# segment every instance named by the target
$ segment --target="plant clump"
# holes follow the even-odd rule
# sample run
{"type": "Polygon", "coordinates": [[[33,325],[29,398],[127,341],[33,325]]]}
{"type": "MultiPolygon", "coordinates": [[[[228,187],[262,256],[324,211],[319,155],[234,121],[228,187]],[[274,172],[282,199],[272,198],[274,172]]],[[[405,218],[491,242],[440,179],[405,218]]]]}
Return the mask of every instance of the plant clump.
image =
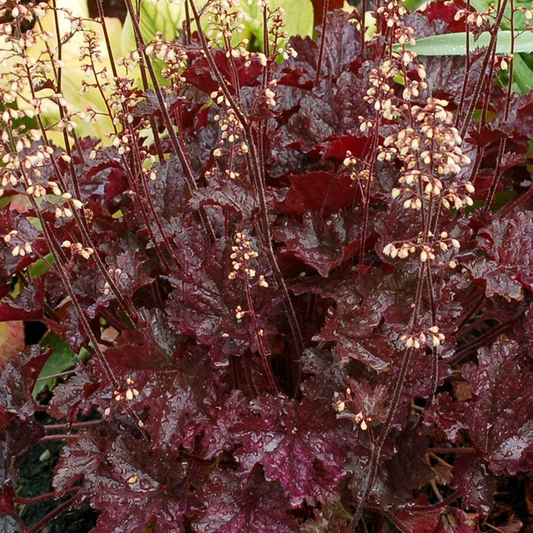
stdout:
{"type": "Polygon", "coordinates": [[[275,2],[238,0],[183,1],[183,26],[170,37],[160,30],[148,36],[150,6],[124,0],[135,49],[116,58],[112,31],[101,0],[92,20],[54,3],[3,1],[1,110],[0,223],[0,322],[41,322],[47,333],[37,344],[13,337],[21,348],[0,370],[0,523],[10,532],[37,533],[65,510],[89,504],[99,515],[91,533],[340,532],[443,532],[518,531],[528,520],[529,500],[516,500],[517,486],[531,490],[533,435],[532,299],[533,281],[533,212],[531,174],[532,100],[517,76],[520,54],[501,54],[495,43],[506,21],[529,14],[505,0],[482,14],[458,0],[431,3],[422,11],[411,11],[396,0],[378,4],[372,12],[375,32],[365,32],[365,16],[355,11],[327,11],[315,38],[286,35],[284,10],[275,2]],[[63,442],[50,493],[28,499],[18,494],[19,464],[28,451],[49,441],[63,442]],[[417,54],[420,40],[462,32],[470,39],[484,31],[490,33],[489,45],[454,56],[417,54]],[[79,42],[80,96],[91,102],[82,109],[65,96],[71,82],[66,66],[67,46],[79,42]],[[45,499],[60,501],[43,519],[28,523],[23,509],[45,499]],[[252,7],[258,15],[255,34],[249,34],[252,7]]]}

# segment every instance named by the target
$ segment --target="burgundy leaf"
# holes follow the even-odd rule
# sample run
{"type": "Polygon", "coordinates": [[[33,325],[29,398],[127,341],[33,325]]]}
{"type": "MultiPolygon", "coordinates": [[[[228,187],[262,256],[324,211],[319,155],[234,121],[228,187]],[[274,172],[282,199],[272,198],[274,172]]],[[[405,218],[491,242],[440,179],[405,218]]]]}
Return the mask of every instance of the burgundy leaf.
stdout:
{"type": "Polygon", "coordinates": [[[443,21],[447,23],[446,32],[449,33],[461,32],[465,31],[465,22],[463,17],[456,21],[456,15],[459,10],[466,9],[466,4],[460,0],[454,0],[450,3],[440,0],[429,2],[423,13],[431,22],[436,21],[443,21]]]}
{"type": "Polygon", "coordinates": [[[191,387],[180,374],[167,372],[163,375],[155,376],[144,385],[140,392],[140,401],[150,406],[150,413],[145,425],[152,438],[152,444],[157,447],[167,447],[176,450],[181,446],[193,452],[196,438],[209,424],[210,420],[202,410],[200,400],[195,395],[191,387]]]}
{"type": "Polygon", "coordinates": [[[531,113],[533,108],[533,95],[530,93],[522,96],[515,93],[510,97],[509,116],[504,115],[502,108],[498,110],[498,116],[495,121],[495,125],[499,126],[506,131],[511,138],[515,138],[519,136],[530,140],[533,136],[533,130],[531,125],[527,119],[528,113],[531,113]]]}
{"type": "Polygon", "coordinates": [[[15,497],[15,493],[10,483],[4,483],[3,487],[0,488],[0,513],[5,515],[9,515],[16,516],[15,497]]]}
{"type": "Polygon", "coordinates": [[[389,338],[381,328],[385,311],[393,304],[393,293],[385,287],[380,286],[383,280],[382,276],[377,273],[374,277],[367,277],[363,280],[356,282],[349,280],[337,285],[335,289],[336,310],[332,309],[324,327],[320,333],[314,339],[335,342],[339,358],[345,362],[353,358],[378,371],[385,370],[389,364],[395,349],[389,338]]]}
{"type": "Polygon", "coordinates": [[[187,502],[184,496],[187,475],[182,464],[176,461],[176,455],[150,451],[145,444],[128,437],[119,437],[115,440],[107,438],[102,434],[99,438],[82,437],[79,442],[68,446],[59,465],[55,485],[58,490],[64,489],[83,475],[82,490],[91,494],[94,506],[101,512],[94,533],[141,533],[148,524],[155,522],[159,531],[166,533],[183,533],[184,529],[183,523],[187,502]]]}
{"type": "Polygon", "coordinates": [[[12,414],[24,421],[28,421],[32,416],[37,406],[32,394],[35,383],[43,367],[53,350],[44,348],[38,345],[33,345],[20,352],[18,359],[7,364],[0,372],[0,411],[0,428],[10,420],[12,414]]]}
{"type": "Polygon", "coordinates": [[[474,93],[475,85],[480,76],[483,58],[478,56],[472,57],[468,70],[466,60],[463,56],[444,57],[440,56],[436,57],[426,57],[421,59],[425,67],[428,74],[427,81],[431,93],[436,97],[441,98],[445,98],[458,106],[463,88],[466,82],[466,94],[468,99],[474,93]]]}
{"type": "Polygon", "coordinates": [[[232,244],[225,239],[221,239],[212,244],[196,229],[179,226],[176,221],[176,247],[179,253],[179,267],[168,277],[174,289],[166,303],[167,320],[176,333],[193,337],[199,343],[210,347],[210,354],[216,366],[227,366],[229,354],[238,354],[250,348],[254,353],[259,351],[256,328],[263,331],[262,338],[268,350],[273,351],[271,345],[279,339],[279,328],[285,327],[285,316],[279,308],[280,292],[269,284],[270,270],[266,255],[259,241],[250,236],[246,237],[250,243],[250,252],[257,252],[257,258],[250,258],[249,266],[254,272],[254,276],[246,281],[241,277],[229,276],[232,271],[245,276],[244,267],[237,271],[233,270],[232,244]],[[256,316],[255,323],[245,310],[250,310],[250,299],[256,316]],[[265,279],[267,286],[259,282],[261,274],[265,279]],[[248,284],[249,294],[245,291],[248,284]],[[241,316],[239,308],[243,310],[241,316]]]}
{"type": "Polygon", "coordinates": [[[233,391],[231,394],[222,398],[206,398],[204,405],[205,410],[211,418],[211,423],[204,428],[204,432],[201,438],[203,450],[203,455],[207,458],[219,457],[222,453],[231,451],[236,446],[236,440],[233,429],[249,412],[249,402],[240,391],[233,391]]]}
{"type": "Polygon", "coordinates": [[[182,466],[176,463],[172,456],[148,453],[141,456],[141,449],[130,441],[118,439],[113,449],[106,457],[109,465],[102,465],[94,481],[95,493],[93,500],[95,507],[102,511],[94,533],[141,533],[149,523],[155,522],[160,533],[182,533],[184,529],[183,522],[187,504],[185,493],[185,473],[182,466]]]}
{"type": "Polygon", "coordinates": [[[115,373],[117,377],[125,381],[129,373],[144,371],[161,371],[175,368],[175,364],[170,354],[165,353],[164,349],[159,345],[153,335],[152,331],[147,326],[141,327],[136,331],[125,331],[117,340],[114,346],[105,352],[105,359],[115,373]]]}
{"type": "Polygon", "coordinates": [[[339,162],[343,162],[347,155],[347,152],[351,152],[352,156],[360,158],[363,154],[364,149],[368,144],[368,140],[365,136],[347,135],[341,135],[335,134],[335,135],[327,139],[322,143],[321,148],[323,151],[323,159],[333,159],[339,162]]]}
{"type": "Polygon", "coordinates": [[[366,417],[370,417],[374,421],[378,421],[382,423],[385,421],[388,413],[387,405],[389,397],[389,393],[386,387],[382,385],[377,385],[374,389],[370,384],[350,378],[348,381],[350,392],[349,399],[347,398],[344,405],[354,414],[361,413],[366,417]]]}
{"type": "Polygon", "coordinates": [[[77,367],[75,375],[69,378],[66,382],[60,383],[54,388],[53,395],[48,408],[50,415],[60,419],[65,418],[70,422],[77,422],[79,415],[89,416],[93,407],[98,403],[93,395],[99,388],[99,384],[81,367],[77,367]]]}
{"type": "Polygon", "coordinates": [[[242,448],[236,454],[244,472],[251,472],[258,463],[263,466],[267,480],[280,482],[289,495],[291,507],[299,507],[305,502],[313,505],[317,502],[329,502],[339,495],[339,485],[345,475],[343,468],[345,455],[339,440],[338,424],[332,411],[328,412],[318,401],[306,400],[300,404],[293,401],[274,402],[271,398],[255,402],[252,413],[235,427],[237,438],[242,444],[242,448]]]}
{"type": "MultiPolygon", "coordinates": [[[[3,517],[12,515],[18,517],[17,500],[15,497],[15,489],[19,480],[19,474],[17,466],[18,460],[44,436],[44,429],[41,423],[31,420],[23,420],[14,417],[6,427],[0,426],[0,524],[3,517]]],[[[0,405],[0,423],[2,409],[0,405]]]]}
{"type": "Polygon", "coordinates": [[[203,508],[193,523],[195,531],[202,533],[261,533],[267,531],[274,533],[294,533],[299,531],[296,521],[287,511],[289,503],[283,491],[278,483],[270,483],[266,481],[260,471],[256,471],[244,485],[234,474],[222,472],[214,476],[212,480],[204,486],[199,499],[202,503],[203,508]]]}
{"type": "Polygon", "coordinates": [[[346,175],[339,176],[328,172],[314,172],[299,176],[289,176],[291,186],[284,200],[275,206],[285,213],[295,215],[304,215],[311,211],[318,212],[323,217],[328,218],[331,214],[335,213],[342,207],[351,206],[356,193],[356,189],[350,177],[346,175]]]}
{"type": "Polygon", "coordinates": [[[453,478],[451,486],[459,490],[466,510],[474,509],[478,511],[484,515],[488,515],[492,509],[494,504],[494,495],[496,491],[496,485],[494,477],[488,471],[486,466],[479,457],[474,454],[467,454],[457,458],[454,464],[453,471],[453,478]]]}
{"type": "Polygon", "coordinates": [[[383,463],[380,474],[380,478],[374,491],[381,507],[385,510],[395,503],[407,502],[412,496],[413,492],[429,482],[435,476],[426,458],[429,440],[425,437],[412,431],[408,430],[403,432],[396,440],[397,452],[392,458],[383,463]]]}
{"type": "Polygon", "coordinates": [[[197,209],[203,206],[209,205],[221,207],[238,215],[240,219],[246,220],[252,218],[258,207],[248,185],[239,181],[229,179],[224,173],[221,177],[220,182],[215,183],[209,188],[204,188],[196,191],[190,201],[190,205],[197,209]]]}
{"type": "Polygon", "coordinates": [[[465,404],[462,402],[454,402],[448,393],[444,392],[437,395],[427,412],[425,417],[427,422],[435,422],[445,434],[449,441],[456,442],[459,434],[459,431],[466,428],[464,417],[465,404]]]}
{"type": "Polygon", "coordinates": [[[360,243],[358,239],[360,233],[359,229],[348,215],[333,214],[327,218],[308,212],[301,223],[293,220],[287,220],[276,230],[275,239],[286,244],[283,253],[292,254],[309,266],[317,270],[321,276],[328,277],[331,271],[352,257],[358,250],[360,243]]]}
{"type": "Polygon", "coordinates": [[[37,282],[25,288],[15,299],[12,303],[0,303],[0,322],[19,320],[38,320],[44,318],[44,289],[42,279],[39,279],[37,282]]]}
{"type": "MultiPolygon", "coordinates": [[[[85,478],[89,480],[95,476],[101,462],[105,460],[105,455],[106,447],[112,442],[111,435],[105,435],[99,432],[90,433],[88,432],[81,432],[78,438],[71,440],[67,445],[62,448],[60,461],[56,469],[53,481],[53,485],[56,491],[60,493],[73,485],[81,479],[85,478]]],[[[88,481],[87,490],[92,490],[91,484],[88,481]]]]}

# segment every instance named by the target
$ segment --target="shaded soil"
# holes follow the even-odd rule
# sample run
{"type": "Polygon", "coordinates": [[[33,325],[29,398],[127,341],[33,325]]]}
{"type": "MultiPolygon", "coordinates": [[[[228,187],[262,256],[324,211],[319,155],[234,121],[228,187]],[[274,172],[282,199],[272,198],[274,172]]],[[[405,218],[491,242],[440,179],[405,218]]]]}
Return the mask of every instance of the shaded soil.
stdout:
{"type": "MultiPolygon", "coordinates": [[[[30,498],[53,492],[52,480],[55,468],[59,460],[59,456],[62,443],[55,441],[37,444],[19,460],[20,476],[16,489],[19,496],[23,498],[30,498]]],[[[96,524],[97,514],[88,504],[84,504],[79,508],[73,508],[66,510],[42,529],[42,533],[88,533],[96,524]]],[[[28,528],[33,526],[59,505],[67,500],[71,496],[65,496],[64,498],[47,500],[29,505],[23,505],[20,509],[20,514],[28,528]]]]}

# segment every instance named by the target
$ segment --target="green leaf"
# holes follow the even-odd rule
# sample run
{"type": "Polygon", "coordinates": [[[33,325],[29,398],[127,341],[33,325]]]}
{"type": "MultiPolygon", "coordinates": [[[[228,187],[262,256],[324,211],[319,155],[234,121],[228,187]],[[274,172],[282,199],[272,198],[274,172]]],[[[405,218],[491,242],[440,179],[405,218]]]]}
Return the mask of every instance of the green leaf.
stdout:
{"type": "MultiPolygon", "coordinates": [[[[155,4],[150,0],[142,0],[140,5],[139,18],[139,24],[144,43],[148,44],[153,40],[157,32],[161,32],[166,40],[173,41],[178,37],[186,18],[185,2],[173,3],[169,0],[158,0],[155,4]]],[[[137,49],[137,45],[134,33],[132,20],[128,13],[122,28],[121,39],[121,47],[123,56],[137,49]]],[[[153,64],[160,84],[164,85],[169,82],[161,76],[161,72],[165,66],[165,62],[160,60],[154,60],[153,64]]],[[[129,75],[138,80],[140,86],[141,75],[138,68],[129,75]]],[[[195,5],[199,10],[204,6],[207,0],[196,0],[195,5]]],[[[204,17],[202,25],[205,31],[208,25],[207,17],[204,17]]],[[[195,24],[191,23],[191,29],[195,31],[195,24]]]]}
{"type": "MultiPolygon", "coordinates": [[[[517,11],[517,8],[522,7],[530,9],[533,7],[531,0],[518,0],[513,3],[508,3],[505,10],[505,15],[501,23],[501,30],[509,30],[513,26],[515,30],[526,30],[525,20],[526,22],[525,15],[521,12],[517,11]],[[513,19],[514,18],[512,26],[511,23],[511,16],[514,9],[513,19]]],[[[471,0],[471,6],[478,12],[483,13],[487,11],[491,5],[496,4],[496,9],[498,9],[498,2],[494,2],[493,0],[471,0]]],[[[496,17],[491,17],[494,22],[496,17]]]]}
{"type": "MultiPolygon", "coordinates": [[[[314,12],[311,0],[298,0],[297,2],[289,0],[269,0],[269,8],[272,10],[282,7],[285,12],[284,18],[286,25],[284,30],[287,34],[287,38],[278,43],[279,46],[284,46],[290,36],[299,35],[303,37],[312,35],[314,27],[314,12]]],[[[263,8],[257,6],[257,2],[254,0],[250,6],[246,0],[241,2],[241,8],[248,13],[250,19],[242,21],[247,30],[255,36],[259,43],[262,51],[264,47],[263,28],[263,8]]]]}
{"type": "Polygon", "coordinates": [[[526,60],[531,59],[531,56],[516,54],[513,61],[514,66],[513,69],[513,91],[523,95],[527,94],[533,90],[533,70],[526,60]]]}
{"type": "Polygon", "coordinates": [[[38,277],[42,275],[50,270],[50,265],[55,265],[55,260],[52,254],[48,253],[43,259],[39,259],[29,267],[29,272],[32,278],[38,277]]]}
{"type": "Polygon", "coordinates": [[[490,0],[471,0],[470,4],[476,11],[481,13],[487,11],[493,2],[490,0]]]}
{"type": "MultiPolygon", "coordinates": [[[[159,0],[155,5],[149,0],[143,0],[140,7],[139,20],[140,29],[145,43],[149,42],[153,39],[157,32],[162,32],[166,40],[174,40],[185,19],[186,14],[184,1],[179,4],[170,3],[169,0],[159,0]]],[[[128,12],[122,31],[121,41],[122,43],[122,50],[124,54],[132,51],[137,48],[133,30],[133,26],[131,18],[128,12]]]]}
{"type": "Polygon", "coordinates": [[[405,1],[401,4],[409,11],[415,11],[425,4],[427,4],[427,0],[403,0],[405,1]]]}
{"type": "MultiPolygon", "coordinates": [[[[414,51],[419,55],[424,56],[447,56],[466,55],[466,32],[460,32],[458,33],[432,36],[417,40],[416,45],[412,46],[406,46],[407,49],[414,51]]],[[[529,32],[520,34],[515,31],[514,48],[514,53],[528,53],[533,52],[533,34],[529,32]]],[[[497,54],[503,54],[507,55],[511,53],[512,31],[498,31],[497,54]]],[[[470,52],[475,51],[477,49],[488,46],[491,37],[489,32],[485,32],[480,35],[478,40],[474,42],[470,33],[470,52]]]]}
{"type": "MultiPolygon", "coordinates": [[[[71,351],[67,343],[53,333],[48,333],[41,342],[43,346],[55,349],[46,362],[41,372],[41,377],[49,376],[64,372],[70,369],[75,365],[79,358],[71,351]]],[[[55,386],[57,379],[52,377],[51,379],[41,380],[37,381],[33,393],[35,399],[47,386],[50,390],[55,386]]]]}

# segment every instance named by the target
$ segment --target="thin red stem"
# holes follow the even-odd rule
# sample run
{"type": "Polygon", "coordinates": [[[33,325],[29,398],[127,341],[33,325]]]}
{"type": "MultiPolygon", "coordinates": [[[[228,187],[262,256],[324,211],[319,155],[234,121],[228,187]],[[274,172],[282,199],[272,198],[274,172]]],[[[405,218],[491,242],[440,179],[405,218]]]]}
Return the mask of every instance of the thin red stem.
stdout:
{"type": "MultiPolygon", "coordinates": [[[[163,120],[173,148],[179,160],[183,170],[185,179],[190,190],[194,191],[198,189],[194,174],[184,147],[180,143],[173,126],[163,93],[159,84],[156,73],[150,59],[144,50],[146,48],[137,16],[131,0],[125,0],[126,6],[131,18],[135,38],[143,58],[152,82],[163,120]]],[[[212,242],[215,240],[215,233],[203,207],[199,212],[202,223],[212,242]]]]}
{"type": "Polygon", "coordinates": [[[49,513],[43,518],[28,530],[26,533],[38,533],[41,529],[62,512],[72,506],[76,500],[76,495],[65,502],[49,513]]]}
{"type": "Polygon", "coordinates": [[[52,435],[47,435],[39,439],[39,442],[57,441],[60,440],[75,440],[81,437],[80,436],[79,434],[54,434],[52,435]]]}
{"type": "Polygon", "coordinates": [[[516,322],[516,319],[509,319],[474,340],[458,349],[454,357],[448,361],[450,365],[458,363],[467,356],[475,352],[480,348],[486,346],[495,340],[501,335],[511,329],[516,322]]]}
{"type": "Polygon", "coordinates": [[[500,6],[498,14],[491,35],[491,39],[480,70],[480,74],[475,86],[467,113],[464,116],[464,121],[460,128],[460,134],[461,138],[464,138],[469,128],[470,124],[473,119],[474,112],[478,98],[485,81],[484,79],[490,59],[494,57],[498,35],[498,30],[501,25],[507,4],[508,0],[503,0],[500,6]]]}
{"type": "Polygon", "coordinates": [[[460,454],[471,453],[475,452],[475,449],[471,447],[458,447],[454,448],[438,447],[434,447],[432,448],[428,448],[427,451],[429,453],[444,455],[448,454],[452,455],[453,454],[460,454]]]}
{"type": "Polygon", "coordinates": [[[79,422],[60,424],[53,424],[45,425],[44,427],[47,431],[58,430],[63,430],[80,429],[100,425],[102,422],[102,420],[93,420],[91,421],[79,422]]]}
{"type": "Polygon", "coordinates": [[[277,395],[280,392],[279,387],[272,371],[271,365],[267,355],[266,349],[262,337],[263,333],[258,324],[256,315],[253,304],[253,302],[248,279],[246,276],[245,283],[245,289],[248,307],[249,307],[249,316],[250,316],[258,345],[260,354],[267,377],[270,386],[277,395]]]}
{"type": "Polygon", "coordinates": [[[319,53],[316,72],[314,84],[315,86],[319,83],[322,72],[325,45],[327,25],[327,15],[329,8],[329,0],[324,0],[323,6],[322,19],[322,23],[321,36],[319,48],[319,53]]]}
{"type": "Polygon", "coordinates": [[[55,492],[40,495],[35,497],[29,498],[25,498],[17,496],[14,497],[14,502],[21,505],[30,505],[44,501],[48,500],[57,499],[65,495],[70,494],[75,494],[80,491],[80,487],[71,487],[66,489],[59,494],[55,492]]]}

